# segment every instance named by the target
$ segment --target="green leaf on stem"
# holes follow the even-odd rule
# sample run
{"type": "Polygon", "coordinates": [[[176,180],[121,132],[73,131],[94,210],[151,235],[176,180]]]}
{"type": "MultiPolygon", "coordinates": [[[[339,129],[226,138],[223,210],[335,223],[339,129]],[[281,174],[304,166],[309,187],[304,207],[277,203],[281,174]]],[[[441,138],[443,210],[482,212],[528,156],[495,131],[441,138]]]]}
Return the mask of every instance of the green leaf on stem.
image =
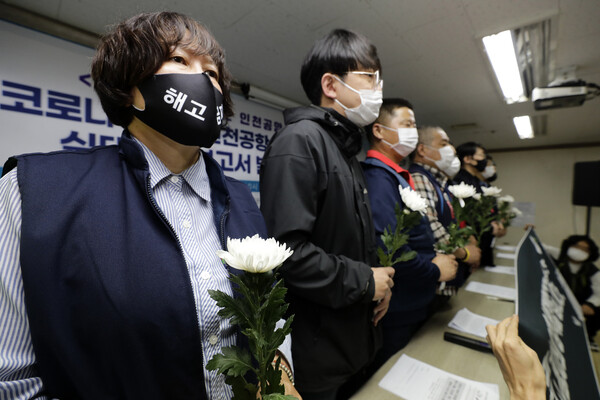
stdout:
{"type": "Polygon", "coordinates": [[[273,384],[270,384],[265,391],[265,395],[276,393],[284,393],[284,387],[281,383],[282,372],[279,368],[280,360],[278,360],[274,368],[271,364],[267,367],[266,373],[266,377],[268,382],[273,382],[273,384]],[[274,383],[277,382],[277,384],[274,383]]]}
{"type": "Polygon", "coordinates": [[[399,255],[397,253],[402,247],[408,243],[409,235],[410,230],[417,225],[423,217],[419,212],[406,210],[401,210],[399,204],[395,205],[396,228],[392,231],[391,225],[385,228],[383,233],[380,237],[383,244],[383,248],[377,248],[377,254],[380,266],[391,266],[399,262],[409,261],[416,256],[416,252],[412,251],[405,252],[399,255]]]}
{"type": "Polygon", "coordinates": [[[262,397],[262,400],[296,400],[298,399],[294,396],[281,394],[277,393],[272,393],[274,394],[268,394],[262,397]]]}
{"type": "Polygon", "coordinates": [[[470,226],[466,226],[462,228],[456,223],[452,223],[447,227],[447,231],[449,235],[449,239],[447,243],[437,243],[436,248],[446,254],[452,254],[456,249],[464,247],[469,243],[469,239],[475,232],[470,226]]]}
{"type": "Polygon", "coordinates": [[[252,324],[253,316],[251,309],[244,301],[239,301],[220,291],[212,290],[207,290],[211,298],[216,301],[217,305],[221,308],[218,313],[218,315],[224,318],[231,318],[232,324],[252,324]]]}
{"type": "Polygon", "coordinates": [[[250,352],[242,351],[236,347],[222,349],[222,354],[215,355],[208,364],[211,370],[218,369],[220,373],[227,374],[226,382],[232,386],[235,400],[256,399],[257,388],[260,386],[264,394],[263,399],[293,399],[293,396],[283,396],[284,387],[281,383],[281,372],[270,364],[275,358],[277,350],[291,331],[293,316],[288,317],[282,328],[277,329],[276,324],[287,313],[288,305],[285,301],[286,289],[282,280],[277,280],[277,272],[255,273],[246,272],[238,275],[229,274],[234,290],[241,295],[233,297],[218,291],[209,291],[210,295],[221,309],[218,314],[225,318],[231,318],[231,323],[238,326],[242,334],[247,337],[250,352]],[[246,373],[255,376],[259,386],[249,384],[245,379],[246,373]],[[247,395],[254,389],[253,395],[247,395]]]}
{"type": "Polygon", "coordinates": [[[216,369],[220,373],[230,376],[243,376],[249,371],[254,369],[251,362],[251,356],[249,352],[243,349],[233,346],[231,347],[224,347],[221,349],[222,353],[215,355],[207,364],[207,370],[211,371],[216,369]]]}
{"type": "Polygon", "coordinates": [[[257,400],[256,394],[259,388],[256,385],[249,383],[241,376],[227,376],[225,379],[225,383],[229,384],[232,388],[234,394],[232,400],[257,400]]]}

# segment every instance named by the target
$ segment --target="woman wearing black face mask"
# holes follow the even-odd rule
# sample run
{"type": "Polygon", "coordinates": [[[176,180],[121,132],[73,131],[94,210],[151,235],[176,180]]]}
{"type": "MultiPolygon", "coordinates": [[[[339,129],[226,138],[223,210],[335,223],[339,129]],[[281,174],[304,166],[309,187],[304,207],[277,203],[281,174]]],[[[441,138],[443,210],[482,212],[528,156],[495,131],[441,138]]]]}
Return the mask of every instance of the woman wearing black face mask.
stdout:
{"type": "MultiPolygon", "coordinates": [[[[19,250],[0,252],[1,280],[0,305],[11,304],[9,311],[0,313],[0,325],[11,340],[0,344],[0,359],[11,359],[10,369],[3,371],[11,380],[0,383],[0,391],[21,398],[32,397],[99,399],[192,399],[231,398],[231,390],[219,373],[206,371],[206,364],[222,347],[241,344],[239,335],[218,314],[218,309],[207,293],[210,288],[232,293],[227,270],[216,255],[226,237],[266,236],[265,224],[248,187],[223,175],[220,166],[199,147],[210,147],[217,137],[224,119],[231,115],[230,76],[224,64],[224,52],[206,28],[190,18],[177,13],[163,12],[137,15],[120,24],[102,38],[92,64],[93,85],[111,122],[125,129],[118,145],[98,147],[83,152],[62,152],[16,156],[17,166],[0,180],[0,247],[19,250]]],[[[284,384],[297,396],[284,372],[284,384]]]]}

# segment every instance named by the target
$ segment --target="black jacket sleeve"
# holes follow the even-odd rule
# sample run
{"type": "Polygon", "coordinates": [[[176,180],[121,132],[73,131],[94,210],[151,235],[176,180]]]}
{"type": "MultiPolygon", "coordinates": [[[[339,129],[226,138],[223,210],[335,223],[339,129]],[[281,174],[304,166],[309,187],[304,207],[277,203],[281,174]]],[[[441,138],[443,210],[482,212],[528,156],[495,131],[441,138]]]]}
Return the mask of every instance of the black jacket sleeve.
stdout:
{"type": "MultiPolygon", "coordinates": [[[[296,295],[304,297],[311,301],[333,308],[339,308],[360,302],[371,302],[374,294],[374,285],[371,267],[364,263],[339,254],[332,254],[326,242],[336,242],[336,231],[351,229],[352,224],[344,215],[344,204],[340,204],[340,213],[336,215],[322,208],[322,200],[327,190],[331,172],[326,164],[334,160],[327,160],[322,150],[324,145],[318,135],[302,134],[316,124],[307,121],[287,126],[271,144],[263,159],[260,175],[261,210],[265,218],[269,234],[292,248],[294,253],[281,269],[287,288],[296,295]]],[[[351,205],[353,200],[348,198],[351,205]]]]}

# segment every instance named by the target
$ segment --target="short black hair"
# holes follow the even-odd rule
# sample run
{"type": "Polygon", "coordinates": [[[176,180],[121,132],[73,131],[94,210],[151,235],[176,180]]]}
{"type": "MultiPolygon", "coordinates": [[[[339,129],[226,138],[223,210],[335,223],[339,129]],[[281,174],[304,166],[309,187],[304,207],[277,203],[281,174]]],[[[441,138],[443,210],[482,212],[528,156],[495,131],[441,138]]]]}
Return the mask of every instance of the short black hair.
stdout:
{"type": "Polygon", "coordinates": [[[414,111],[414,107],[408,100],[401,98],[384,98],[377,119],[372,123],[365,127],[368,139],[371,144],[375,142],[372,130],[375,123],[382,124],[386,120],[393,115],[394,111],[398,108],[402,108],[406,107],[413,111],[414,111]]]}
{"type": "Polygon", "coordinates": [[[561,249],[559,257],[559,261],[568,261],[567,253],[568,249],[572,246],[581,241],[587,242],[589,249],[589,257],[586,261],[593,262],[597,260],[599,256],[599,249],[595,242],[588,236],[584,235],[571,235],[562,242],[561,249]]]}
{"type": "Polygon", "coordinates": [[[366,37],[359,33],[344,29],[335,29],[324,37],[316,41],[304,59],[301,70],[301,82],[305,92],[311,103],[316,105],[320,104],[322,94],[321,81],[323,74],[328,73],[343,75],[350,71],[362,69],[379,70],[381,75],[381,65],[376,48],[366,37]]]}
{"type": "Polygon", "coordinates": [[[224,115],[228,117],[233,115],[233,105],[230,95],[230,89],[232,77],[225,64],[225,52],[206,27],[188,16],[174,12],[145,13],[134,16],[114,26],[111,31],[101,38],[91,66],[91,74],[94,84],[94,88],[109,119],[113,124],[125,127],[133,120],[133,109],[131,105],[133,101],[132,89],[147,78],[153,75],[169,57],[172,51],[177,45],[181,45],[196,54],[210,56],[217,66],[219,74],[218,82],[222,90],[223,97],[224,115]]]}
{"type": "Polygon", "coordinates": [[[473,142],[467,142],[462,144],[457,147],[456,146],[457,155],[463,165],[463,161],[466,156],[472,156],[476,153],[477,149],[477,148],[481,148],[487,154],[485,147],[484,147],[479,143],[475,142],[471,141],[473,142]]]}

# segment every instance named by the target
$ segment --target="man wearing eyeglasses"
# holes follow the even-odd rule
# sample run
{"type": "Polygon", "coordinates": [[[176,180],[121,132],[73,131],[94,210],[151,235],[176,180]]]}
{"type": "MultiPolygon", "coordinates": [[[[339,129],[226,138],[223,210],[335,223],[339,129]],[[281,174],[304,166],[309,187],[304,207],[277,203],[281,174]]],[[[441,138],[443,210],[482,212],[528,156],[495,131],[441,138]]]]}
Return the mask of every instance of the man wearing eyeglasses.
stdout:
{"type": "Polygon", "coordinates": [[[350,31],[337,29],[316,42],[304,60],[301,72],[302,85],[312,105],[285,110],[284,115],[286,126],[275,135],[265,153],[260,172],[261,207],[270,235],[290,246],[295,253],[280,269],[289,293],[290,314],[295,314],[292,331],[296,386],[304,400],[348,398],[346,382],[358,382],[381,344],[380,321],[389,306],[394,269],[390,267],[376,268],[375,237],[365,180],[355,155],[361,150],[363,127],[377,118],[382,97],[381,67],[376,48],[364,36],[350,31]]]}

